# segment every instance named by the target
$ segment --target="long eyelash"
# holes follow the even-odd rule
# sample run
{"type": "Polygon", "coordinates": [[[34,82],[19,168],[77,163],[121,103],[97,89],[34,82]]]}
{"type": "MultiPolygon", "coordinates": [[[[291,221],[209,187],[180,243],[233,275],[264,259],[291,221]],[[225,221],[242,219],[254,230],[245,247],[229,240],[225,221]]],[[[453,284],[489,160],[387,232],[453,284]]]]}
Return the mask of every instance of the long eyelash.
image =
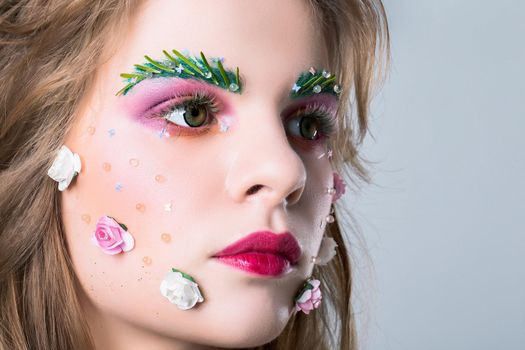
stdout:
{"type": "Polygon", "coordinates": [[[308,116],[316,117],[321,123],[320,131],[323,136],[330,137],[336,134],[337,128],[337,121],[334,115],[333,111],[323,104],[316,103],[307,106],[294,113],[295,116],[299,116],[299,115],[303,117],[308,116]]]}
{"type": "Polygon", "coordinates": [[[181,105],[203,105],[207,108],[210,113],[214,115],[219,112],[219,105],[215,96],[211,95],[204,91],[197,91],[191,95],[189,99],[182,102],[181,105]]]}
{"type": "Polygon", "coordinates": [[[208,111],[213,117],[220,111],[220,107],[215,96],[205,91],[195,91],[190,95],[184,96],[180,96],[180,98],[184,98],[184,100],[180,102],[172,104],[167,108],[156,115],[157,117],[164,118],[166,114],[176,109],[184,106],[197,105],[201,105],[206,107],[208,111]]]}

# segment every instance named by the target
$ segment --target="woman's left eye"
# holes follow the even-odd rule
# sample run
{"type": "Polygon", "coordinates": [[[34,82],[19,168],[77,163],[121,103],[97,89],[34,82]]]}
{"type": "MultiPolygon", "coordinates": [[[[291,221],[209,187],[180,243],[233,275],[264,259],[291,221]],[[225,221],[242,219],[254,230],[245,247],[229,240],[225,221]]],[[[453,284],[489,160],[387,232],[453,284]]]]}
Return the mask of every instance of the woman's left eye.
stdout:
{"type": "Polygon", "coordinates": [[[297,112],[292,117],[288,118],[286,123],[291,134],[297,137],[311,141],[315,141],[326,137],[328,138],[334,135],[336,127],[335,122],[335,116],[325,108],[317,106],[313,106],[297,112]]]}

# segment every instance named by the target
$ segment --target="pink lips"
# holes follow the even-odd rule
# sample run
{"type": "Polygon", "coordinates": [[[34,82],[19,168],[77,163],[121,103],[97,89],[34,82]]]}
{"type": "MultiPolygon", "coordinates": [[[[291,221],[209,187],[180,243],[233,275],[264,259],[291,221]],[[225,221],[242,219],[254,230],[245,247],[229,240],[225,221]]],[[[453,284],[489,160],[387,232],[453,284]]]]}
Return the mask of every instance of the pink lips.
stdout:
{"type": "Polygon", "coordinates": [[[280,275],[290,270],[290,266],[297,264],[301,255],[301,249],[297,241],[291,233],[287,232],[278,235],[268,231],[260,231],[252,233],[230,245],[213,256],[222,262],[239,269],[261,275],[274,276],[280,275]]]}

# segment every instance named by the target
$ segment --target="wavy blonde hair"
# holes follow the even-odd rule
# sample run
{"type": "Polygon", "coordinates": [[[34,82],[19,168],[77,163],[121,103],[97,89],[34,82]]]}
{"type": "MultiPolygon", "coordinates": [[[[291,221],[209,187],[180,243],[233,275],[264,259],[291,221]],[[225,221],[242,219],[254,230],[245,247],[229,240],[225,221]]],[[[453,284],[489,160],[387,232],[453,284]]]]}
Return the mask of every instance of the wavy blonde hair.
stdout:
{"type": "MultiPolygon", "coordinates": [[[[0,0],[0,149],[0,316],[0,349],[90,349],[94,347],[78,298],[80,286],[73,270],[61,221],[59,194],[54,183],[44,175],[52,162],[56,150],[60,147],[82,98],[91,88],[97,67],[104,58],[105,48],[112,46],[111,40],[126,27],[140,3],[132,0],[0,0]]],[[[373,84],[384,53],[389,52],[389,38],[385,12],[381,0],[307,0],[322,30],[331,59],[330,65],[345,87],[343,101],[350,101],[339,108],[341,132],[333,141],[334,165],[352,183],[354,178],[370,183],[369,174],[357,150],[368,130],[368,107],[373,84]]],[[[327,266],[315,267],[313,274],[322,281],[324,289],[323,307],[307,316],[299,313],[293,316],[280,336],[257,349],[357,349],[357,340],[352,303],[352,273],[348,239],[342,234],[338,224],[331,224],[325,233],[338,243],[338,255],[327,266]]]]}

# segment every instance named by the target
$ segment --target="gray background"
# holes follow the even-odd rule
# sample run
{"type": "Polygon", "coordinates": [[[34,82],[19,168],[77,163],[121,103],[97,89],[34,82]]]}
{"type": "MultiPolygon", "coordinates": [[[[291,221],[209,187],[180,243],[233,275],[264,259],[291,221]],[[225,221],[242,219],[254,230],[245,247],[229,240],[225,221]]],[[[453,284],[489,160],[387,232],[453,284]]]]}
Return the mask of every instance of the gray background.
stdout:
{"type": "Polygon", "coordinates": [[[362,148],[367,158],[378,163],[374,168],[374,185],[366,187],[361,193],[346,193],[344,202],[353,212],[363,231],[372,263],[366,260],[365,247],[358,243],[354,247],[357,263],[357,312],[364,349],[408,350],[445,349],[525,349],[525,239],[524,216],[525,184],[525,1],[385,0],[392,34],[392,63],[389,76],[373,104],[371,129],[375,139],[369,137],[362,148]]]}

